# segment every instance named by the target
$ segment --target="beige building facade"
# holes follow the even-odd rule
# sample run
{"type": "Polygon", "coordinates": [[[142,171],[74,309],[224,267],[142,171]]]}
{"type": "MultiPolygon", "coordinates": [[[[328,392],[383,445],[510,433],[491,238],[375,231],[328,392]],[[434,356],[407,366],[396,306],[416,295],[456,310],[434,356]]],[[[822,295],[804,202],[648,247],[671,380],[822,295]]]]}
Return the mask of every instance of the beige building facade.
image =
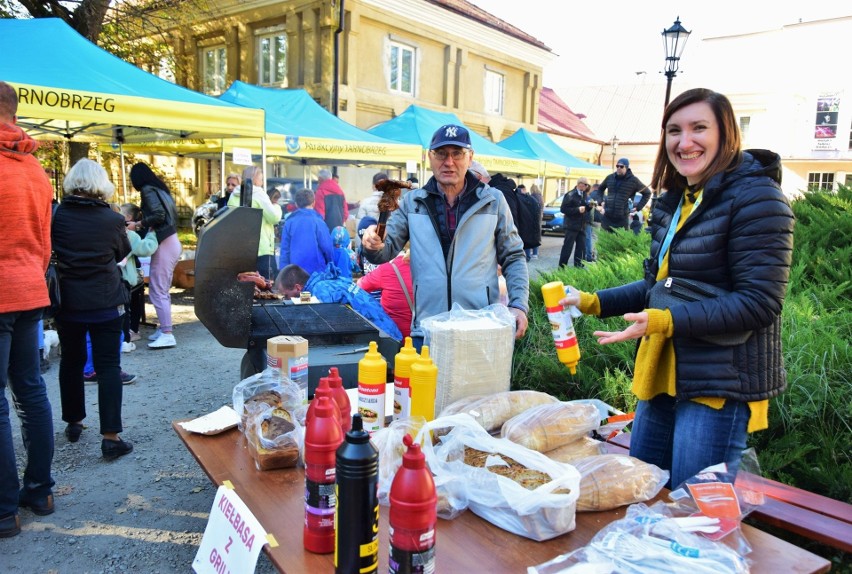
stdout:
{"type": "MultiPolygon", "coordinates": [[[[247,0],[217,0],[192,24],[168,33],[177,65],[173,74],[177,83],[214,96],[223,93],[234,80],[269,87],[305,89],[323,107],[334,112],[335,72],[337,67],[337,116],[364,130],[399,115],[411,104],[455,114],[470,128],[496,143],[522,127],[536,129],[543,66],[554,57],[548,47],[532,37],[463,0],[247,0]]],[[[369,194],[373,168],[338,166],[343,189],[352,189],[351,202],[369,194]]],[[[196,176],[205,195],[216,191],[221,171],[217,160],[200,160],[196,176]]],[[[269,174],[302,177],[307,168],[272,159],[269,174]]],[[[405,166],[390,166],[401,174],[405,166]]],[[[225,164],[225,172],[235,169],[225,164]]]]}

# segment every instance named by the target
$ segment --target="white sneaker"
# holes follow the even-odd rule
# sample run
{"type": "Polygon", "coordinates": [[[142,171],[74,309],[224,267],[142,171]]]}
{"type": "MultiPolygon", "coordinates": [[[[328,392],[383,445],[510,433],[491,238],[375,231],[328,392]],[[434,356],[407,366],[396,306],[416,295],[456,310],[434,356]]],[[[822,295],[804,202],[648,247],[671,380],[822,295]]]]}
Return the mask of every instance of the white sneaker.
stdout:
{"type": "Polygon", "coordinates": [[[176,346],[176,341],[174,335],[171,333],[162,333],[160,337],[147,345],[151,349],[156,349],[171,348],[176,346]]]}
{"type": "Polygon", "coordinates": [[[149,341],[154,341],[158,339],[163,333],[162,332],[158,327],[155,332],[147,337],[149,341]]]}
{"type": "Polygon", "coordinates": [[[133,342],[122,342],[121,347],[121,352],[124,353],[128,353],[133,351],[137,348],[133,342]]]}

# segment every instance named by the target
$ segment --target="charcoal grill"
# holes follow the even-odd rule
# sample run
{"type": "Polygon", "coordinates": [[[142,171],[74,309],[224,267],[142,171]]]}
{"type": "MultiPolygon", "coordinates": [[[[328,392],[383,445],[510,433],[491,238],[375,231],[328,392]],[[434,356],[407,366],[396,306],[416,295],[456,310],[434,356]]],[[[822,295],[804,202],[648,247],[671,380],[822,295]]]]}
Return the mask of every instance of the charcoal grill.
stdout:
{"type": "MultiPolygon", "coordinates": [[[[254,284],[237,281],[237,273],[255,270],[262,214],[260,210],[247,207],[232,207],[220,212],[203,228],[198,241],[195,264],[195,314],[219,343],[226,347],[247,349],[247,358],[257,367],[263,364],[267,339],[280,335],[302,336],[309,342],[309,393],[313,394],[320,377],[326,375],[330,366],[338,366],[346,388],[357,387],[357,363],[362,357],[370,341],[376,341],[380,351],[391,367],[400,344],[350,307],[338,303],[297,304],[287,301],[253,299],[254,284]]],[[[246,374],[246,359],[244,359],[242,375],[246,374]]]]}

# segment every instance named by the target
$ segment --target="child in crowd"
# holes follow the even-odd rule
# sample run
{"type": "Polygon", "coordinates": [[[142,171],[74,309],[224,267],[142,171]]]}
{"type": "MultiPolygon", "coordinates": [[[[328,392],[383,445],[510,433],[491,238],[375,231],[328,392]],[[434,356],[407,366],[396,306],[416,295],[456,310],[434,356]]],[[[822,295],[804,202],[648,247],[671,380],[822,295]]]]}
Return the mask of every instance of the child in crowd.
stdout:
{"type": "Polygon", "coordinates": [[[143,238],[138,232],[143,213],[139,207],[131,203],[121,205],[120,211],[125,218],[127,229],[127,234],[131,247],[131,252],[119,265],[122,271],[122,277],[129,287],[130,291],[130,301],[125,315],[123,352],[129,352],[135,349],[135,341],[141,338],[138,332],[144,305],[144,280],[137,257],[149,257],[158,249],[158,241],[155,233],[146,233],[143,238]]]}
{"type": "Polygon", "coordinates": [[[351,243],[351,239],[348,232],[344,226],[338,226],[333,229],[331,234],[333,246],[333,260],[335,264],[339,269],[341,273],[341,277],[352,279],[352,274],[361,271],[358,267],[355,253],[350,247],[351,243]]]}

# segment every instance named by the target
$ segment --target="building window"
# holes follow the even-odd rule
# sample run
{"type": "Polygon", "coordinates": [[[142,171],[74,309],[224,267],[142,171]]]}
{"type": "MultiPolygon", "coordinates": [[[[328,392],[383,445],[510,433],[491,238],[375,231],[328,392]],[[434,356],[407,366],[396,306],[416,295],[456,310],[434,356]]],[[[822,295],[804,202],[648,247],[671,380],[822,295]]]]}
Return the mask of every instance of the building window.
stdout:
{"type": "Polygon", "coordinates": [[[269,34],[258,36],[258,84],[266,86],[286,87],[287,83],[287,37],[282,31],[269,34]]]}
{"type": "Polygon", "coordinates": [[[202,56],[202,86],[203,92],[212,95],[217,95],[225,92],[226,72],[226,48],[223,46],[218,46],[203,49],[202,56]]]}
{"type": "Polygon", "coordinates": [[[503,114],[503,101],[504,95],[505,79],[503,75],[486,69],[485,74],[485,113],[503,114]]]}
{"type": "Polygon", "coordinates": [[[746,140],[748,136],[750,125],[750,116],[741,116],[739,119],[739,124],[741,135],[742,140],[746,140]]]}
{"type": "Polygon", "coordinates": [[[833,190],[834,186],[834,173],[826,172],[808,172],[808,191],[825,190],[833,190]]]}
{"type": "Polygon", "coordinates": [[[415,56],[415,50],[413,47],[391,41],[390,48],[390,90],[414,96],[415,94],[416,63],[415,56]]]}

